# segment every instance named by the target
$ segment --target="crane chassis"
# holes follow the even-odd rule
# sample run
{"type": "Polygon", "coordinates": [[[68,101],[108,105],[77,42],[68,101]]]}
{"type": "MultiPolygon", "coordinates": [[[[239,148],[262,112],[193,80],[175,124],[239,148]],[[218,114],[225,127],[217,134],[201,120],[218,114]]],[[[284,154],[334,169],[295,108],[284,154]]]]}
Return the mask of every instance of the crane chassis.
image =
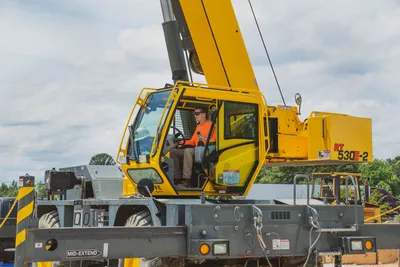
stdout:
{"type": "MultiPolygon", "coordinates": [[[[213,200],[205,197],[180,199],[154,198],[151,194],[155,186],[148,180],[139,185],[137,194],[127,199],[111,197],[121,188],[119,170],[116,166],[101,166],[85,165],[48,171],[46,176],[57,182],[51,182],[50,198],[57,194],[60,200],[35,200],[35,192],[33,187],[25,186],[20,189],[17,223],[15,266],[22,267],[31,262],[80,262],[90,266],[100,265],[117,266],[123,258],[126,266],[141,266],[133,264],[129,265],[126,260],[136,258],[155,258],[160,261],[169,259],[169,266],[192,266],[187,264],[220,266],[257,261],[271,267],[278,263],[283,266],[298,266],[290,263],[300,258],[298,265],[308,264],[318,266],[322,255],[335,255],[335,266],[341,266],[341,257],[346,254],[363,254],[381,249],[389,249],[400,248],[399,224],[363,224],[363,205],[335,205],[315,204],[309,199],[305,200],[295,199],[286,203],[279,200],[255,200],[247,199],[213,200]],[[138,221],[147,221],[142,224],[124,225],[125,221],[133,216],[138,221]],[[113,183],[114,187],[104,193],[95,189],[113,183]],[[90,184],[87,188],[73,185],[77,179],[82,184],[90,184]],[[46,221],[57,220],[50,228],[43,226],[46,221]],[[78,169],[81,175],[81,179],[74,177],[78,169]],[[96,192],[89,198],[85,198],[90,195],[89,191],[96,192]],[[69,181],[62,185],[56,181],[69,181]],[[30,206],[32,200],[36,207],[30,206]]],[[[305,175],[296,175],[292,189],[296,190],[296,179],[301,178],[309,178],[305,175]]]]}

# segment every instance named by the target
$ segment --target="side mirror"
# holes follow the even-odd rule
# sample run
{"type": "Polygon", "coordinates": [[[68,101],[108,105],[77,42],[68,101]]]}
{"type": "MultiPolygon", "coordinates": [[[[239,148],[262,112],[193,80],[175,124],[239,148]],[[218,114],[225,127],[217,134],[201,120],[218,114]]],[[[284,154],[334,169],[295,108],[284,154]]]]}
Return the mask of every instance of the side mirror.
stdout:
{"type": "Polygon", "coordinates": [[[150,197],[154,190],[154,183],[148,178],[144,178],[140,180],[137,185],[137,192],[146,197],[150,197]]]}

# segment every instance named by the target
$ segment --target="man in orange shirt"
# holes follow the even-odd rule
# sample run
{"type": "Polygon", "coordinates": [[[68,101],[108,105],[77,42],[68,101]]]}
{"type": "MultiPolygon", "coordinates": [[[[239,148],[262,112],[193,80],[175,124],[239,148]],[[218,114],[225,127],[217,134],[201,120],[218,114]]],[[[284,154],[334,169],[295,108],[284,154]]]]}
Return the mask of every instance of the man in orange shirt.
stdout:
{"type": "MultiPolygon", "coordinates": [[[[196,128],[192,137],[190,140],[185,140],[185,148],[178,148],[171,150],[170,154],[174,164],[174,180],[175,184],[179,186],[190,187],[190,179],[191,179],[194,156],[195,147],[202,143],[202,145],[206,145],[207,139],[211,128],[212,122],[207,120],[207,108],[200,107],[196,108],[194,113],[197,124],[196,128]],[[186,145],[191,146],[186,148],[186,145]]],[[[209,142],[215,142],[216,138],[215,130],[213,132],[209,142]]]]}

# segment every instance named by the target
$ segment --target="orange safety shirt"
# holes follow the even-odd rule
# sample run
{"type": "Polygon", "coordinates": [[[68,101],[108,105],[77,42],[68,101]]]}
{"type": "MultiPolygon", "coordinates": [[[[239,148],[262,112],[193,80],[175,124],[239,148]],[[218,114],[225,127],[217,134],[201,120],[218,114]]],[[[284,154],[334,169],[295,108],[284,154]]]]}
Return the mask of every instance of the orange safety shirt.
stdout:
{"type": "MultiPolygon", "coordinates": [[[[197,134],[199,132],[207,138],[209,134],[212,124],[212,122],[211,121],[207,121],[202,125],[198,124],[191,139],[190,140],[186,140],[185,145],[188,144],[186,145],[198,146],[199,138],[197,134]]],[[[215,130],[214,130],[210,139],[210,142],[215,142],[216,140],[216,134],[215,130]]],[[[203,139],[202,141],[205,146],[206,142],[205,139],[204,141],[203,139]]]]}

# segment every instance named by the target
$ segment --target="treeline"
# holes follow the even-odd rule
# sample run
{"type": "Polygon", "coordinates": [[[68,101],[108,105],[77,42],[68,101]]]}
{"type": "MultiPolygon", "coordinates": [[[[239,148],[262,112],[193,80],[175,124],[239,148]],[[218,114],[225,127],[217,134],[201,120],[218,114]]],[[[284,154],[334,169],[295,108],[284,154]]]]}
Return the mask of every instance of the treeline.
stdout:
{"type": "Polygon", "coordinates": [[[0,197],[13,197],[17,196],[18,192],[18,185],[16,181],[12,181],[11,184],[2,183],[0,186],[0,197]]]}
{"type": "Polygon", "coordinates": [[[296,174],[307,174],[311,176],[311,172],[340,172],[361,173],[364,179],[368,179],[370,187],[382,188],[390,192],[393,196],[398,197],[400,196],[400,156],[384,160],[376,159],[372,163],[354,164],[314,167],[264,167],[257,178],[255,183],[270,184],[289,184],[293,183],[293,179],[296,174]]]}
{"type": "MultiPolygon", "coordinates": [[[[272,184],[289,184],[293,183],[293,179],[296,174],[307,174],[311,176],[311,172],[342,172],[361,173],[363,177],[368,179],[370,186],[384,189],[390,192],[393,196],[398,197],[400,196],[400,156],[384,160],[376,159],[373,162],[364,164],[354,164],[313,167],[264,167],[257,178],[255,183],[272,184]]],[[[4,183],[0,185],[0,197],[16,197],[18,190],[18,183],[14,181],[9,185],[4,183]]],[[[104,165],[114,165],[115,163],[111,156],[105,153],[101,153],[92,157],[89,164],[104,165]]],[[[36,188],[39,197],[45,197],[44,183],[41,181],[36,183],[36,188]]]]}
{"type": "MultiPolygon", "coordinates": [[[[91,159],[88,165],[115,165],[116,163],[114,159],[109,154],[105,153],[101,153],[94,155],[91,159]]],[[[16,197],[18,193],[18,184],[16,181],[12,181],[10,184],[2,183],[0,186],[0,197],[16,197]]],[[[44,185],[44,181],[38,181],[40,182],[36,182],[35,188],[37,192],[38,197],[41,198],[46,198],[47,196],[44,185]]]]}
{"type": "MultiPolygon", "coordinates": [[[[18,183],[15,181],[13,181],[9,184],[2,183],[0,186],[0,197],[16,197],[18,193],[18,183]]],[[[38,183],[37,181],[35,188],[37,192],[39,198],[44,198],[47,196],[46,193],[43,181],[39,181],[38,183]]]]}

